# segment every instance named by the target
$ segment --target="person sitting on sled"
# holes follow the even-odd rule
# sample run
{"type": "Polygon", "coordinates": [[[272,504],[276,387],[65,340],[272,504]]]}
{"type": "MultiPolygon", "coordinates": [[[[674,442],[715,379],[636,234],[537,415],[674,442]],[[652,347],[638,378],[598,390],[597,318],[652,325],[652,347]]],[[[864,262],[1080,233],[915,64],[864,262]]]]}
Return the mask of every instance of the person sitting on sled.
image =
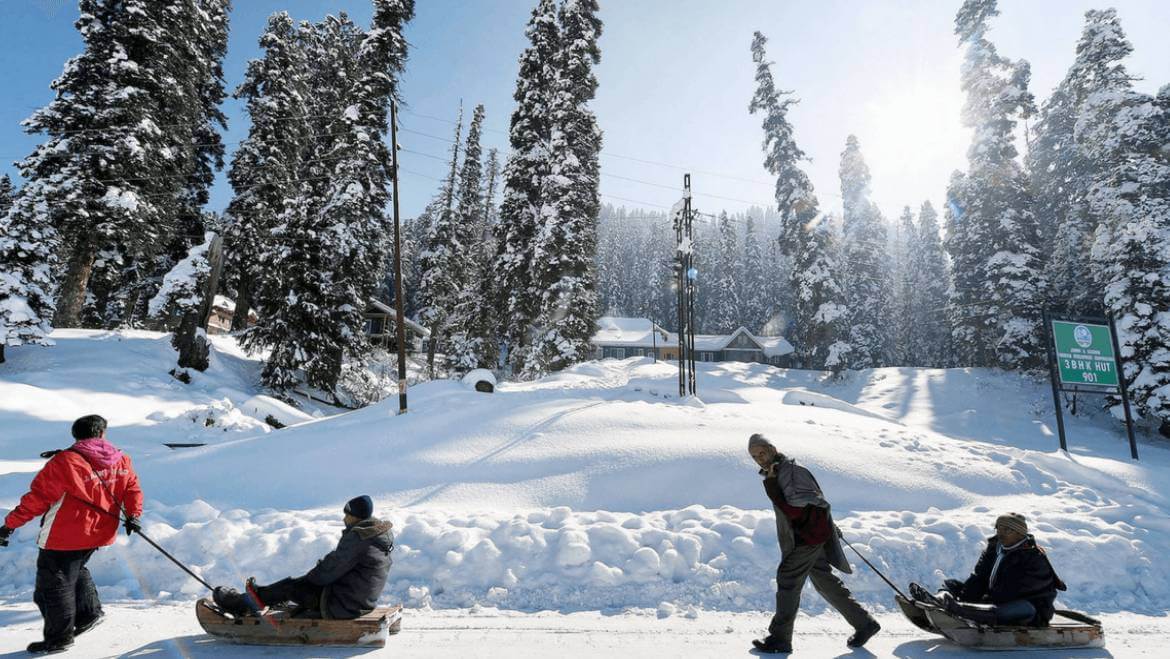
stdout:
{"type": "Polygon", "coordinates": [[[952,614],[978,623],[992,625],[1019,625],[1046,627],[1054,615],[1056,592],[1068,589],[1053,568],[1045,552],[1029,533],[1025,517],[1017,513],[1008,513],[998,517],[995,524],[996,534],[990,538],[972,573],[965,581],[947,579],[943,590],[933,597],[916,583],[910,586],[914,598],[937,602],[952,614]]]}
{"type": "Polygon", "coordinates": [[[385,584],[392,563],[390,555],[394,544],[391,522],[374,518],[372,498],[362,495],[351,500],[343,507],[345,527],[337,547],[318,562],[316,566],[302,577],[289,577],[266,586],[257,584],[252,577],[246,581],[246,594],[231,588],[218,587],[213,591],[213,599],[220,608],[236,616],[282,604],[293,604],[293,617],[337,619],[354,619],[373,611],[385,584]]]}

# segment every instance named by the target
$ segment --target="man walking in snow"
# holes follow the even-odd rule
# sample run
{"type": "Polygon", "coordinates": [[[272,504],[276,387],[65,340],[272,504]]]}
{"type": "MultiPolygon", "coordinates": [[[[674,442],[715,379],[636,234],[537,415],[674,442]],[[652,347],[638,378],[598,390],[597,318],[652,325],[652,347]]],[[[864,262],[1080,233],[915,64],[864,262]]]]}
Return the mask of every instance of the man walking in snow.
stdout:
{"type": "Polygon", "coordinates": [[[834,567],[845,573],[852,573],[840,544],[837,530],[831,518],[830,507],[814,477],[808,470],[781,454],[772,443],[761,434],[753,434],[749,440],[748,450],[754,461],[759,465],[765,491],[774,507],[782,558],[777,571],[776,612],[769,626],[769,635],[761,640],[754,640],[753,645],[759,651],[769,653],[791,653],[794,622],[799,608],[801,593],[806,579],[810,579],[818,592],[832,606],[856,629],[847,642],[848,647],[861,647],[881,629],[879,623],[859,605],[843,582],[831,571],[834,567]]]}
{"type": "Polygon", "coordinates": [[[1068,589],[1053,569],[1046,553],[1029,533],[1025,517],[1018,513],[1006,513],[998,517],[995,524],[996,534],[987,540],[987,544],[970,576],[965,581],[945,579],[945,589],[933,597],[918,584],[910,584],[913,598],[937,603],[955,615],[983,624],[1023,625],[1041,627],[1047,626],[1055,613],[1054,604],[1057,592],[1068,589]]]}
{"type": "Polygon", "coordinates": [[[373,518],[373,503],[371,497],[363,495],[350,500],[343,509],[345,528],[337,547],[318,562],[316,566],[302,577],[289,577],[266,586],[256,584],[252,577],[247,580],[246,593],[240,593],[234,589],[219,587],[214,590],[213,599],[219,607],[236,616],[246,615],[251,609],[259,610],[267,606],[291,603],[295,605],[293,617],[352,619],[373,611],[385,584],[392,562],[390,556],[393,546],[392,522],[373,518]]]}
{"type": "Polygon", "coordinates": [[[114,544],[120,520],[129,534],[140,529],[138,522],[143,506],[143,495],[130,458],[106,440],[107,421],[98,415],[89,415],[76,420],[72,426],[73,445],[68,449],[46,453],[50,459],[34,478],[28,491],[0,525],[0,545],[5,545],[13,531],[38,516],[42,516],[37,542],[40,549],[37,562],[34,598],[44,620],[43,640],[28,645],[28,653],[39,654],[61,652],[73,645],[75,636],[91,629],[102,621],[103,615],[97,591],[86,564],[96,549],[114,544]]]}

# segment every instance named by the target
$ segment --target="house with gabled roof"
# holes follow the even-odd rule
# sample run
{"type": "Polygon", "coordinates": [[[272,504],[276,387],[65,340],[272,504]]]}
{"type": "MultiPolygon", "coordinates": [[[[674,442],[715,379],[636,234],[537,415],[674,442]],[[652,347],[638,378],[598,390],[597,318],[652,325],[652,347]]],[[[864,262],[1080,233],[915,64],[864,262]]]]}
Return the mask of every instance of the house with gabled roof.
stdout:
{"type": "MultiPolygon", "coordinates": [[[[678,359],[678,336],[647,319],[605,316],[597,321],[597,331],[591,341],[595,349],[595,357],[621,359],[632,357],[653,356],[667,360],[678,359]]],[[[757,336],[741,326],[731,333],[718,335],[713,334],[695,335],[695,360],[706,362],[754,362],[782,366],[787,365],[794,348],[783,336],[757,336]]]]}

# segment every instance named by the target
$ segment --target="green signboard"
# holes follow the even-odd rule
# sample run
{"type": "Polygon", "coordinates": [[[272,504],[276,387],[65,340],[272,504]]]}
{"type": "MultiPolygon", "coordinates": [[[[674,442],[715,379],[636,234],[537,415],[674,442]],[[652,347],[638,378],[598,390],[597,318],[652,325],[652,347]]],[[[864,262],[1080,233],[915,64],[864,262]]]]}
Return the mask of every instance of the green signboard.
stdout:
{"type": "Polygon", "coordinates": [[[1119,387],[1117,364],[1109,325],[1080,322],[1052,320],[1052,329],[1060,381],[1063,386],[1119,387]]]}

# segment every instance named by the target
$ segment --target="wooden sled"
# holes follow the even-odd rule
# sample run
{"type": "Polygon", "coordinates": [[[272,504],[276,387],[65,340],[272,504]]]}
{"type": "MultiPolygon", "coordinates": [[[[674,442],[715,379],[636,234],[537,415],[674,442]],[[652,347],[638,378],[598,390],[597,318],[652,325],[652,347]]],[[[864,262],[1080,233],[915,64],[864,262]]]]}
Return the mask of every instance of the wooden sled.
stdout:
{"type": "Polygon", "coordinates": [[[235,643],[265,645],[356,646],[365,647],[384,647],[390,634],[398,633],[401,627],[402,605],[377,608],[372,612],[356,619],[344,620],[291,618],[288,611],[282,609],[270,610],[262,617],[251,615],[235,617],[218,608],[210,598],[201,598],[196,605],[196,615],[201,627],[210,635],[235,643]]]}
{"type": "Polygon", "coordinates": [[[960,646],[990,650],[1007,650],[1081,648],[1103,647],[1105,643],[1102,625],[1099,621],[1078,612],[1063,610],[1056,610],[1056,618],[1046,627],[1010,626],[991,626],[981,625],[955,616],[932,604],[908,600],[896,594],[895,598],[904,615],[914,624],[925,631],[941,635],[960,646]]]}

